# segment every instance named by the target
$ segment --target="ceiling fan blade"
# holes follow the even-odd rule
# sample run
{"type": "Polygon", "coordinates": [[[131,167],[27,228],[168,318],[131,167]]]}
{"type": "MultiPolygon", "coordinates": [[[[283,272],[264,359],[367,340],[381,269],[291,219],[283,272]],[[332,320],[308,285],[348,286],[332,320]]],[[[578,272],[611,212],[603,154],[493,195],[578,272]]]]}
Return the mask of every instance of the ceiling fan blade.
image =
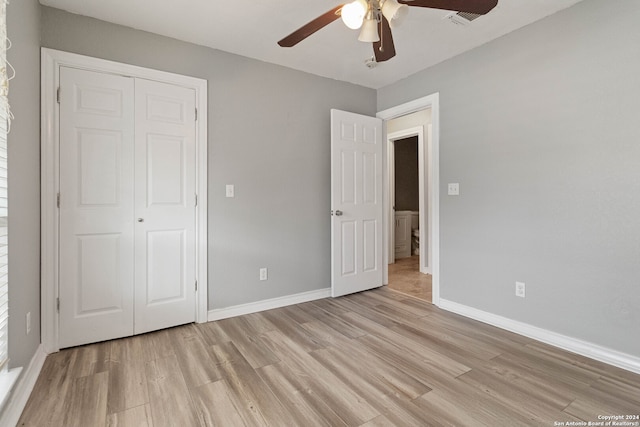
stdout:
{"type": "Polygon", "coordinates": [[[408,5],[409,6],[439,9],[471,13],[483,15],[489,12],[498,4],[498,0],[398,0],[399,3],[408,5]]]}
{"type": "Polygon", "coordinates": [[[292,47],[327,25],[340,18],[340,11],[344,5],[340,5],[327,12],[311,21],[278,42],[281,47],[292,47]]]}
{"type": "Polygon", "coordinates": [[[377,62],[383,62],[393,58],[396,54],[390,26],[388,21],[382,14],[378,26],[378,33],[381,40],[373,43],[374,55],[377,62]]]}

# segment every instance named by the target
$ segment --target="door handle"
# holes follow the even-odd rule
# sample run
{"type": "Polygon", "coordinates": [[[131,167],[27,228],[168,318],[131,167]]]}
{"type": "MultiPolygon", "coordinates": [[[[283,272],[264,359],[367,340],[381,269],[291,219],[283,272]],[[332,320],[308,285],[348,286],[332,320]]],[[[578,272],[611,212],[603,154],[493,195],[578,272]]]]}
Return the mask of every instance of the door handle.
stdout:
{"type": "Polygon", "coordinates": [[[141,223],[144,222],[144,218],[138,218],[137,221],[141,223]]]}
{"type": "Polygon", "coordinates": [[[342,216],[343,214],[343,212],[339,210],[336,210],[335,213],[336,216],[342,216]]]}

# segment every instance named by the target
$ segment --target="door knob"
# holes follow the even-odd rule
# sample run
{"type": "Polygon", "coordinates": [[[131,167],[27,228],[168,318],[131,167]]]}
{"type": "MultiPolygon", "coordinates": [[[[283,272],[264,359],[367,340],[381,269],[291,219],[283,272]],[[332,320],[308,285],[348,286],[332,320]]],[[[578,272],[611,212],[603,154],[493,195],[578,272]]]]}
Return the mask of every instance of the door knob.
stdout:
{"type": "Polygon", "coordinates": [[[138,218],[137,221],[141,223],[144,222],[144,218],[138,218]]]}
{"type": "Polygon", "coordinates": [[[336,216],[342,216],[343,214],[343,212],[339,210],[336,210],[335,213],[336,216]]]}

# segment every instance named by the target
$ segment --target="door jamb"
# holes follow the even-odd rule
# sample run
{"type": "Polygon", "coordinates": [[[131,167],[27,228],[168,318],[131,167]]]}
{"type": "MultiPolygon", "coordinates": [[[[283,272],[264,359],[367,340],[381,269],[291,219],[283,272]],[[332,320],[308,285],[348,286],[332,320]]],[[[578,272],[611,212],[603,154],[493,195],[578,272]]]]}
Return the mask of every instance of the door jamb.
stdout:
{"type": "Polygon", "coordinates": [[[198,115],[196,126],[196,192],[198,196],[196,211],[196,279],[199,284],[196,293],[196,322],[201,323],[206,322],[208,305],[207,292],[207,211],[208,207],[207,194],[207,116],[207,80],[135,66],[42,47],[41,52],[41,306],[41,341],[47,353],[59,351],[59,328],[57,306],[58,291],[59,233],[59,210],[57,206],[57,195],[59,191],[59,107],[57,101],[57,92],[59,85],[59,71],[61,66],[158,81],[188,88],[195,90],[198,115]]]}
{"type": "MultiPolygon", "coordinates": [[[[436,93],[383,110],[377,113],[376,117],[383,119],[386,132],[386,121],[415,112],[429,108],[432,110],[432,120],[431,137],[427,149],[429,193],[427,197],[431,210],[430,226],[431,232],[432,290],[432,304],[440,306],[440,276],[439,213],[439,146],[440,142],[439,133],[439,93],[436,93]]],[[[385,162],[383,162],[384,167],[385,187],[383,193],[383,203],[388,204],[389,192],[388,185],[389,181],[388,176],[389,172],[385,162]]],[[[384,270],[384,282],[388,285],[388,266],[385,261],[384,270]]],[[[389,227],[389,212],[385,210],[384,225],[389,227]]],[[[388,254],[389,246],[387,241],[384,245],[385,254],[384,259],[388,260],[388,254]]],[[[387,239],[387,233],[383,233],[383,238],[387,239]]],[[[389,152],[387,147],[382,153],[389,152]]],[[[387,145],[387,139],[382,142],[387,145]]]]}
{"type": "Polygon", "coordinates": [[[426,256],[428,228],[427,221],[429,217],[428,213],[428,209],[424,209],[425,203],[425,190],[428,190],[428,185],[429,181],[425,175],[425,149],[424,126],[416,126],[387,134],[387,150],[388,192],[387,205],[385,206],[388,220],[386,225],[388,232],[387,236],[388,242],[387,254],[388,254],[387,264],[391,264],[395,262],[395,247],[394,218],[395,210],[394,206],[395,192],[395,141],[417,136],[418,140],[418,146],[419,214],[420,244],[420,260],[419,269],[421,273],[427,274],[431,274],[431,267],[426,256]]]}

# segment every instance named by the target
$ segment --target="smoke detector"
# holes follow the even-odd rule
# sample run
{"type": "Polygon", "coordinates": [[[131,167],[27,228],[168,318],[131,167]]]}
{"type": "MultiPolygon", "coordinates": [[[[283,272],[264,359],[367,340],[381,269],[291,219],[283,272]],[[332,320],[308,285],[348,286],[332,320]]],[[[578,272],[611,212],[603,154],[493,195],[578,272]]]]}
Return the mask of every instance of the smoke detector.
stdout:
{"type": "Polygon", "coordinates": [[[378,64],[373,55],[372,57],[368,58],[364,61],[365,66],[371,69],[375,68],[377,65],[378,64]]]}
{"type": "Polygon", "coordinates": [[[472,21],[483,15],[471,13],[463,12],[453,12],[446,15],[444,19],[447,19],[454,24],[464,26],[468,25],[472,21]]]}

